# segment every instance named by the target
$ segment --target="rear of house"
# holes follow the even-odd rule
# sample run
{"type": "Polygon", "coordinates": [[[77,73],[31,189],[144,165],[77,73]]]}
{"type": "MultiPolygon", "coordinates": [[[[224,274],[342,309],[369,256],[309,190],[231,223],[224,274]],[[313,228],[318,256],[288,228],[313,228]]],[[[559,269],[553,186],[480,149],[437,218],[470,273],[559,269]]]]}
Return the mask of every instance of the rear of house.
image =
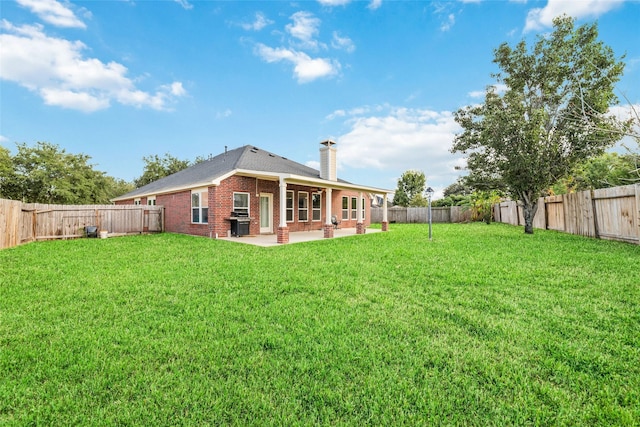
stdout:
{"type": "MultiPolygon", "coordinates": [[[[312,230],[324,230],[326,237],[333,237],[334,223],[343,228],[356,228],[356,233],[363,233],[370,224],[370,212],[371,200],[377,195],[383,194],[385,202],[387,190],[357,185],[336,178],[336,150],[334,141],[323,141],[320,150],[320,171],[252,146],[244,146],[224,153],[114,199],[115,204],[163,205],[165,210],[165,231],[212,237],[225,237],[231,234],[277,234],[279,243],[288,243],[288,232],[312,230]]],[[[386,220],[382,227],[386,229],[386,220]]]]}

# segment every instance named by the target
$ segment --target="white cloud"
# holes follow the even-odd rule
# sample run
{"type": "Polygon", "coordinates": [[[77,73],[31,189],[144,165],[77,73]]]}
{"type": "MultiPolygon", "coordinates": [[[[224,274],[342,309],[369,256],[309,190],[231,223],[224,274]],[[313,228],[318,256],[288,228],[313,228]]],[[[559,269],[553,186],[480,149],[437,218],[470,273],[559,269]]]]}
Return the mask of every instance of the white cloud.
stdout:
{"type": "Polygon", "coordinates": [[[273,24],[273,21],[268,19],[263,13],[257,12],[255,15],[255,20],[251,23],[240,24],[242,28],[248,31],[252,30],[255,31],[259,31],[269,25],[273,24]]]}
{"type": "MultiPolygon", "coordinates": [[[[329,49],[327,45],[315,39],[318,34],[321,21],[310,12],[300,11],[293,14],[290,18],[293,22],[285,26],[285,30],[291,36],[287,41],[289,47],[271,47],[261,43],[255,44],[254,53],[269,63],[284,61],[294,65],[294,75],[299,83],[306,83],[320,78],[338,75],[341,69],[341,63],[334,59],[313,57],[305,51],[311,51],[316,52],[320,47],[324,50],[329,49]]],[[[334,31],[332,43],[333,49],[341,49],[351,53],[356,47],[350,38],[341,36],[334,31]]]]}
{"type": "Polygon", "coordinates": [[[314,169],[319,170],[320,168],[320,163],[319,161],[311,160],[306,162],[305,161],[305,165],[314,169]]]}
{"type": "MultiPolygon", "coordinates": [[[[469,97],[474,98],[484,98],[485,94],[486,94],[486,90],[475,90],[477,91],[472,91],[467,94],[469,97]]],[[[501,94],[505,93],[508,87],[504,84],[493,84],[495,85],[490,85],[495,88],[496,93],[501,94]]]]}
{"type": "Polygon", "coordinates": [[[173,0],[177,3],[181,5],[184,9],[189,10],[193,9],[193,5],[187,0],[173,0]]]}
{"type": "Polygon", "coordinates": [[[454,181],[460,173],[456,168],[464,163],[462,156],[448,152],[457,133],[461,131],[459,125],[455,122],[453,113],[446,111],[441,112],[423,109],[395,108],[387,106],[365,107],[349,111],[339,110],[340,114],[332,113],[333,117],[346,117],[346,123],[350,129],[344,134],[336,138],[339,148],[338,160],[340,165],[351,168],[369,168],[397,172],[399,176],[404,170],[413,169],[424,171],[431,186],[442,188],[454,181]]]}
{"type": "Polygon", "coordinates": [[[440,30],[444,32],[445,32],[451,29],[451,28],[455,23],[455,15],[452,13],[447,16],[447,17],[446,21],[441,24],[440,30]]]}
{"type": "Polygon", "coordinates": [[[371,0],[371,1],[367,7],[367,8],[371,10],[375,10],[381,7],[382,3],[382,0],[371,0]]]}
{"type": "Polygon", "coordinates": [[[324,6],[332,7],[337,6],[342,6],[347,4],[351,2],[351,0],[318,0],[318,4],[319,3],[324,6]]]}
{"type": "Polygon", "coordinates": [[[167,88],[169,92],[173,95],[178,97],[183,96],[185,96],[187,93],[183,86],[181,82],[173,82],[171,85],[163,86],[163,88],[167,88]]]}
{"type": "Polygon", "coordinates": [[[216,113],[216,119],[223,119],[231,116],[232,115],[232,111],[229,109],[224,110],[224,111],[216,113]]]}
{"type": "Polygon", "coordinates": [[[319,78],[332,76],[338,73],[340,66],[338,62],[323,58],[312,58],[303,52],[281,48],[272,48],[262,44],[257,44],[256,47],[257,54],[264,60],[269,63],[282,61],[291,62],[294,66],[294,73],[299,83],[304,83],[312,81],[319,78]]]}
{"type": "Polygon", "coordinates": [[[319,44],[313,39],[319,32],[319,28],[321,21],[311,13],[303,11],[295,12],[291,17],[293,24],[287,24],[285,28],[290,35],[301,42],[305,48],[310,48],[315,49],[319,44]]]}
{"type": "Polygon", "coordinates": [[[27,26],[15,26],[3,19],[0,26],[5,32],[0,35],[0,61],[3,65],[0,69],[0,78],[14,82],[38,94],[46,104],[89,112],[107,108],[113,100],[122,104],[163,110],[168,109],[168,104],[174,97],[185,96],[186,92],[179,81],[161,87],[153,94],[137,89],[131,79],[126,76],[128,71],[124,65],[116,62],[103,63],[100,59],[83,57],[83,52],[87,47],[83,42],[51,37],[45,34],[41,25],[27,26]]]}
{"type": "Polygon", "coordinates": [[[340,37],[339,33],[334,30],[333,35],[332,43],[331,44],[333,48],[348,51],[346,52],[351,53],[355,51],[355,45],[352,40],[348,37],[340,37]]]}
{"type": "Polygon", "coordinates": [[[563,14],[576,18],[593,17],[597,17],[617,7],[622,4],[625,0],[582,0],[578,1],[556,0],[548,0],[547,6],[540,8],[535,8],[530,10],[527,16],[524,32],[531,31],[540,30],[547,27],[551,27],[554,18],[563,14]]]}
{"type": "Polygon", "coordinates": [[[55,0],[16,0],[20,5],[29,9],[44,21],[54,26],[70,28],[86,28],[85,23],[80,20],[71,9],[70,5],[61,3],[55,0]]]}
{"type": "Polygon", "coordinates": [[[0,135],[0,143],[5,143],[9,141],[10,140],[6,137],[2,135],[0,135]]]}

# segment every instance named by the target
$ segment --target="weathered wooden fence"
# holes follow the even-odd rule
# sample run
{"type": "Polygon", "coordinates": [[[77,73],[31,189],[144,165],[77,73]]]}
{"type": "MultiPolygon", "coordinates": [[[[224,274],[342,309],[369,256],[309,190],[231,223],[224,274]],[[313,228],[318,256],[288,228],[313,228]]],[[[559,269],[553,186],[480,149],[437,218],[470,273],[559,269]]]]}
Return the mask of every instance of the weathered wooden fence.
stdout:
{"type": "MultiPolygon", "coordinates": [[[[428,223],[428,207],[401,207],[395,206],[388,209],[388,214],[387,218],[390,223],[428,223]]],[[[471,218],[471,210],[465,207],[455,206],[451,207],[432,207],[432,223],[451,223],[468,222],[471,218]]],[[[383,208],[371,208],[371,222],[376,223],[382,222],[383,214],[383,208]]]]}
{"type": "Polygon", "coordinates": [[[76,238],[84,236],[85,226],[96,226],[100,230],[107,231],[110,236],[163,231],[163,206],[129,205],[58,205],[29,203],[0,199],[0,249],[38,240],[76,238]]]}
{"type": "MultiPolygon", "coordinates": [[[[537,212],[534,218],[534,228],[555,230],[589,237],[622,241],[640,244],[640,184],[594,190],[556,196],[552,196],[539,199],[537,212]]],[[[494,217],[496,221],[516,225],[524,225],[523,208],[513,201],[507,201],[494,205],[494,217]]]]}

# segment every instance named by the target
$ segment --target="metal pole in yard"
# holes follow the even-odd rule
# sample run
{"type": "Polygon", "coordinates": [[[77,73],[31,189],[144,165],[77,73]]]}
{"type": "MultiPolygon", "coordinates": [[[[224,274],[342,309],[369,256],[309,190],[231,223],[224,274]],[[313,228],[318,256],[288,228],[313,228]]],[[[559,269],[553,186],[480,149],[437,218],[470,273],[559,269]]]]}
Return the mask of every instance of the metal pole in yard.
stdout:
{"type": "Polygon", "coordinates": [[[429,240],[432,240],[432,216],[431,201],[434,190],[430,187],[429,186],[426,190],[426,194],[428,199],[428,214],[429,234],[429,240]]]}

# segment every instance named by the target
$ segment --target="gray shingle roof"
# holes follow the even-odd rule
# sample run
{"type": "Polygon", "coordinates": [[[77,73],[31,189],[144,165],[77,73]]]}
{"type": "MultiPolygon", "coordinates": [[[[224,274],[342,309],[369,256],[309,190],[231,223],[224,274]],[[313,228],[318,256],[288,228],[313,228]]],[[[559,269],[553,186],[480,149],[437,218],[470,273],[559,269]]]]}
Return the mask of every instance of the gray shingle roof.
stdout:
{"type": "Polygon", "coordinates": [[[234,170],[239,169],[277,173],[289,173],[305,177],[319,179],[319,171],[307,166],[250,145],[246,145],[218,155],[208,160],[201,162],[183,170],[148,184],[116,198],[119,200],[166,192],[173,189],[195,187],[209,184],[213,181],[234,170]]]}

